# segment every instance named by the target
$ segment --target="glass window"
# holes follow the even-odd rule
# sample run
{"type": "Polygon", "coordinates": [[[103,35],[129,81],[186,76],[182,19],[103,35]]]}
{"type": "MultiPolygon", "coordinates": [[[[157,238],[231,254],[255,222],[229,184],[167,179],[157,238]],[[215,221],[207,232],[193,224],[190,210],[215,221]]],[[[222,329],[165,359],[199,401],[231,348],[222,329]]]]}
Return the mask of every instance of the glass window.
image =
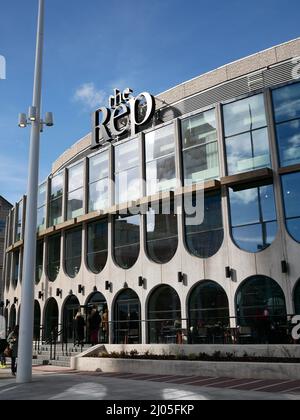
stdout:
{"type": "Polygon", "coordinates": [[[61,245],[61,235],[59,234],[60,235],[55,235],[48,238],[47,267],[47,271],[48,277],[50,281],[55,281],[59,273],[60,269],[60,265],[61,245]]]}
{"type": "Polygon", "coordinates": [[[47,183],[43,183],[45,184],[40,185],[38,191],[38,199],[37,220],[37,228],[39,231],[45,229],[46,227],[46,211],[47,191],[47,183]]]}
{"type": "Polygon", "coordinates": [[[63,222],[62,211],[63,213],[63,197],[64,179],[63,172],[51,178],[50,196],[49,215],[49,226],[54,226],[63,222]]]}
{"type": "Polygon", "coordinates": [[[14,288],[16,288],[18,284],[19,276],[20,258],[20,253],[21,252],[17,251],[13,253],[13,260],[12,279],[12,284],[14,288]]]}
{"type": "Polygon", "coordinates": [[[263,339],[260,322],[265,316],[268,313],[270,321],[278,322],[282,321],[286,324],[286,305],[284,293],[279,285],[274,280],[264,276],[254,276],[245,281],[238,290],[236,297],[236,306],[238,322],[238,325],[252,327],[253,331],[253,334],[260,335],[259,340],[263,339]]]}
{"type": "Polygon", "coordinates": [[[101,153],[94,156],[89,159],[89,212],[107,209],[109,205],[108,188],[109,184],[108,179],[109,173],[109,156],[108,151],[101,153]]]}
{"type": "Polygon", "coordinates": [[[185,185],[190,185],[204,180],[215,179],[219,177],[219,170],[218,149],[215,110],[211,110],[182,121],[183,162],[184,178],[185,185]]]}
{"type": "Polygon", "coordinates": [[[83,177],[83,167],[84,169],[83,163],[80,163],[68,169],[68,197],[67,212],[67,216],[68,220],[74,218],[81,216],[83,213],[83,200],[84,190],[83,186],[84,182],[83,177]]]}
{"type": "Polygon", "coordinates": [[[282,183],[285,212],[286,223],[287,229],[289,233],[296,241],[300,242],[300,172],[296,173],[293,173],[282,176],[282,183]]]}
{"type": "MultiPolygon", "coordinates": [[[[218,192],[206,193],[204,197],[204,221],[200,224],[196,223],[192,223],[193,218],[185,213],[185,238],[187,247],[191,254],[201,258],[208,258],[216,254],[221,247],[223,242],[224,236],[221,201],[221,191],[216,191],[218,192]]],[[[191,205],[196,208],[196,204],[197,195],[193,194],[185,197],[185,200],[192,201],[191,205]]]]}
{"type": "Polygon", "coordinates": [[[115,146],[115,200],[116,204],[124,203],[136,200],[141,197],[141,182],[140,175],[139,152],[139,139],[135,139],[123,144],[115,146]]]}
{"type": "Polygon", "coordinates": [[[171,286],[164,285],[157,288],[150,296],[148,310],[148,320],[149,344],[181,344],[181,306],[179,297],[176,291],[171,286]]]}
{"type": "Polygon", "coordinates": [[[15,241],[14,237],[14,233],[15,215],[15,209],[12,209],[9,214],[9,227],[8,236],[9,234],[8,241],[8,246],[12,245],[15,241]]]}
{"type": "Polygon", "coordinates": [[[227,161],[228,174],[231,175],[271,166],[266,115],[263,95],[261,94],[232,103],[223,106],[224,125],[227,161]]]}
{"type": "Polygon", "coordinates": [[[294,293],[294,301],[295,313],[296,315],[300,315],[300,282],[299,280],[295,288],[294,293]]]}
{"type": "Polygon", "coordinates": [[[106,264],[108,255],[108,223],[107,218],[96,222],[90,223],[87,230],[87,263],[88,267],[93,273],[97,274],[101,272],[104,268],[106,264]]]}
{"type": "Polygon", "coordinates": [[[44,251],[43,253],[44,248],[44,244],[43,240],[41,240],[37,242],[36,259],[36,276],[35,280],[37,285],[41,279],[43,272],[43,257],[44,251]]]}
{"type": "Polygon", "coordinates": [[[16,240],[16,241],[20,241],[22,239],[23,231],[22,233],[23,227],[23,200],[21,200],[18,205],[17,215],[18,213],[17,222],[16,240]]]}
{"type": "Polygon", "coordinates": [[[150,258],[155,262],[162,264],[169,262],[174,256],[177,250],[178,244],[177,216],[174,211],[174,205],[172,204],[169,214],[163,214],[155,208],[151,207],[148,212],[146,217],[147,227],[146,237],[147,245],[147,251],[150,258]]]}
{"type": "Polygon", "coordinates": [[[212,281],[203,281],[194,288],[190,296],[189,303],[189,336],[191,344],[199,344],[204,343],[211,344],[215,344],[217,338],[219,338],[223,344],[224,343],[226,328],[230,326],[229,313],[229,307],[228,298],[224,289],[218,284],[212,281]]]}
{"type": "Polygon", "coordinates": [[[137,295],[133,290],[129,289],[124,289],[118,296],[116,300],[115,307],[115,313],[114,334],[114,344],[141,344],[141,314],[140,301],[137,295]]]}
{"type": "Polygon", "coordinates": [[[140,215],[132,216],[121,215],[115,217],[114,226],[114,257],[117,264],[124,269],[128,269],[132,267],[136,262],[138,258],[140,250],[140,215]]]}
{"type": "Polygon", "coordinates": [[[145,138],[146,160],[146,171],[147,195],[151,195],[160,191],[173,190],[176,188],[177,183],[176,179],[175,158],[175,140],[174,125],[172,124],[146,134],[145,138]]]}
{"type": "Polygon", "coordinates": [[[10,286],[11,282],[11,276],[12,258],[12,254],[10,251],[8,254],[7,252],[6,267],[6,274],[5,272],[6,278],[6,289],[8,290],[10,286]]]}
{"type": "Polygon", "coordinates": [[[273,90],[273,99],[274,113],[276,125],[278,147],[279,149],[280,163],[282,167],[288,166],[300,163],[300,82],[273,90]]]}
{"type": "Polygon", "coordinates": [[[82,248],[82,228],[80,227],[66,232],[65,237],[65,269],[68,276],[72,278],[75,278],[79,272],[81,266],[82,248]]]}
{"type": "Polygon", "coordinates": [[[237,190],[229,189],[231,217],[231,221],[232,237],[237,246],[246,251],[255,253],[265,249],[274,241],[277,233],[277,221],[273,185],[272,185],[237,190]]]}

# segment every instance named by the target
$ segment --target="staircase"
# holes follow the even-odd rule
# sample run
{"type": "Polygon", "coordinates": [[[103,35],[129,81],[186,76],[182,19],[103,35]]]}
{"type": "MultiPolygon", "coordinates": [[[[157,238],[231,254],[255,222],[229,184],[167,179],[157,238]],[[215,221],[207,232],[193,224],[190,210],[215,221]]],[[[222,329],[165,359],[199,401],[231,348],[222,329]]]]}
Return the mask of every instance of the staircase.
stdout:
{"type": "MultiPolygon", "coordinates": [[[[90,348],[90,346],[86,345],[82,347],[75,347],[71,345],[70,346],[67,351],[62,351],[61,345],[57,344],[55,359],[51,361],[51,352],[50,345],[45,344],[40,347],[39,352],[34,348],[33,352],[33,356],[32,365],[35,366],[45,365],[65,367],[70,367],[70,361],[71,357],[75,356],[86,350],[90,348]]],[[[52,347],[52,355],[55,353],[52,347]]]]}

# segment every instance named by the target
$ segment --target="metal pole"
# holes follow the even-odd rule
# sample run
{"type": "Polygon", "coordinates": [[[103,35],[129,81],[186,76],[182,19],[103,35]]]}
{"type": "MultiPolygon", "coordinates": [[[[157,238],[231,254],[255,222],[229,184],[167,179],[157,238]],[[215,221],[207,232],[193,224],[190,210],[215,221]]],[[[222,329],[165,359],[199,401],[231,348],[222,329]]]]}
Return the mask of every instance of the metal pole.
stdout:
{"type": "Polygon", "coordinates": [[[44,0],[39,0],[38,24],[37,35],[33,97],[33,106],[36,107],[37,115],[36,121],[32,122],[30,144],[29,167],[27,197],[24,246],[24,258],[22,287],[21,304],[21,312],[18,357],[17,383],[27,383],[32,381],[32,359],[34,308],[34,293],[36,253],[37,217],[37,195],[38,191],[39,159],[40,127],[41,119],[40,119],[42,68],[43,45],[44,25],[44,0]]]}

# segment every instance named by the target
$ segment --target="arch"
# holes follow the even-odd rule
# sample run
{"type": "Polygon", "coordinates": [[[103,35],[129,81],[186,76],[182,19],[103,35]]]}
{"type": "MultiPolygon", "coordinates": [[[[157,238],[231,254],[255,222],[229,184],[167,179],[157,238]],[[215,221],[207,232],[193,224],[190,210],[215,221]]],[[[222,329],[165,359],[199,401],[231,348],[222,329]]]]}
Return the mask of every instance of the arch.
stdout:
{"type": "Polygon", "coordinates": [[[82,226],[70,230],[65,233],[65,255],[64,268],[67,275],[71,278],[75,278],[78,274],[80,270],[81,266],[82,254],[82,226]]]}
{"type": "Polygon", "coordinates": [[[106,299],[103,294],[97,291],[90,294],[86,301],[85,306],[85,312],[87,329],[86,334],[86,342],[92,342],[91,332],[89,328],[89,321],[92,309],[96,307],[100,315],[101,321],[100,328],[100,332],[98,335],[98,342],[101,344],[108,343],[109,339],[108,316],[108,307],[106,299]]]}
{"type": "Polygon", "coordinates": [[[75,344],[75,329],[74,320],[77,313],[80,308],[80,303],[78,299],[75,295],[70,295],[65,301],[63,305],[62,314],[63,320],[62,318],[63,330],[63,338],[65,342],[72,342],[72,340],[75,344]]]}
{"type": "Polygon", "coordinates": [[[49,237],[47,241],[47,275],[50,282],[54,282],[58,276],[60,270],[61,248],[61,235],[60,233],[49,237]]]}
{"type": "Polygon", "coordinates": [[[16,325],[17,316],[16,312],[16,308],[14,304],[13,304],[10,309],[9,322],[9,329],[13,330],[16,325]]]}
{"type": "Polygon", "coordinates": [[[295,313],[296,315],[300,315],[300,279],[299,279],[296,284],[293,294],[294,306],[295,313]]]}
{"type": "Polygon", "coordinates": [[[88,268],[92,273],[97,274],[103,271],[106,265],[108,258],[108,220],[106,217],[105,219],[90,223],[87,226],[87,233],[86,256],[86,264],[88,268]]]}
{"type": "Polygon", "coordinates": [[[140,215],[118,215],[120,216],[115,216],[113,225],[114,229],[113,241],[114,245],[114,250],[113,255],[115,263],[120,267],[127,270],[133,267],[137,261],[140,253],[140,224],[141,220],[140,215]]]}
{"type": "Polygon", "coordinates": [[[191,291],[188,300],[188,307],[189,321],[188,325],[189,329],[189,341],[193,344],[199,344],[203,342],[212,343],[220,342],[225,343],[226,332],[230,325],[229,302],[227,294],[221,285],[214,281],[208,280],[203,280],[196,284],[191,291]]]}
{"type": "Polygon", "coordinates": [[[44,314],[44,337],[46,340],[50,338],[51,338],[51,333],[54,331],[58,331],[59,323],[59,310],[58,305],[55,299],[53,298],[49,298],[45,305],[44,314]]]}
{"type": "Polygon", "coordinates": [[[174,343],[181,344],[181,305],[179,296],[175,289],[168,285],[160,285],[151,292],[149,297],[147,306],[148,324],[148,339],[150,344],[167,344],[174,343]]]}
{"type": "MultiPolygon", "coordinates": [[[[240,327],[248,327],[251,332],[251,340],[263,344],[271,342],[275,344],[279,341],[279,325],[283,325],[287,323],[286,299],[283,291],[279,284],[271,278],[261,275],[256,275],[248,278],[241,284],[236,293],[235,299],[237,322],[240,327]]],[[[286,338],[286,330],[285,332],[285,340],[286,338]]],[[[284,337],[281,337],[281,341],[284,337]]]]}
{"type": "Polygon", "coordinates": [[[41,310],[39,302],[36,300],[35,299],[34,306],[34,319],[33,334],[34,340],[37,341],[40,339],[41,318],[41,310]]]}
{"type": "Polygon", "coordinates": [[[114,344],[141,344],[141,307],[140,300],[136,292],[131,289],[126,288],[121,291],[116,297],[113,305],[114,311],[114,344]]]}

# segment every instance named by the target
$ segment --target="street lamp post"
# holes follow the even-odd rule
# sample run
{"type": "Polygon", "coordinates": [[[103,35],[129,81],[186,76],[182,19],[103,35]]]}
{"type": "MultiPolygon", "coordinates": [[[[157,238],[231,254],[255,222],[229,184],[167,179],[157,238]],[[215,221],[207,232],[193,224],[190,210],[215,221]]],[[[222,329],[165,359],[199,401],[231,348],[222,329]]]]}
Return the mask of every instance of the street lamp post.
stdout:
{"type": "Polygon", "coordinates": [[[25,226],[23,272],[22,290],[21,299],[21,311],[18,354],[18,360],[17,383],[26,383],[32,381],[32,354],[34,311],[34,295],[36,252],[37,216],[37,201],[38,187],[39,165],[39,153],[40,133],[44,125],[51,126],[53,125],[52,113],[46,113],[45,122],[41,118],[41,96],[42,74],[43,45],[44,31],[44,0],[39,0],[38,23],[34,78],[33,99],[33,103],[29,110],[28,117],[24,114],[19,114],[19,125],[22,129],[31,123],[31,130],[29,160],[29,167],[25,226]]]}

